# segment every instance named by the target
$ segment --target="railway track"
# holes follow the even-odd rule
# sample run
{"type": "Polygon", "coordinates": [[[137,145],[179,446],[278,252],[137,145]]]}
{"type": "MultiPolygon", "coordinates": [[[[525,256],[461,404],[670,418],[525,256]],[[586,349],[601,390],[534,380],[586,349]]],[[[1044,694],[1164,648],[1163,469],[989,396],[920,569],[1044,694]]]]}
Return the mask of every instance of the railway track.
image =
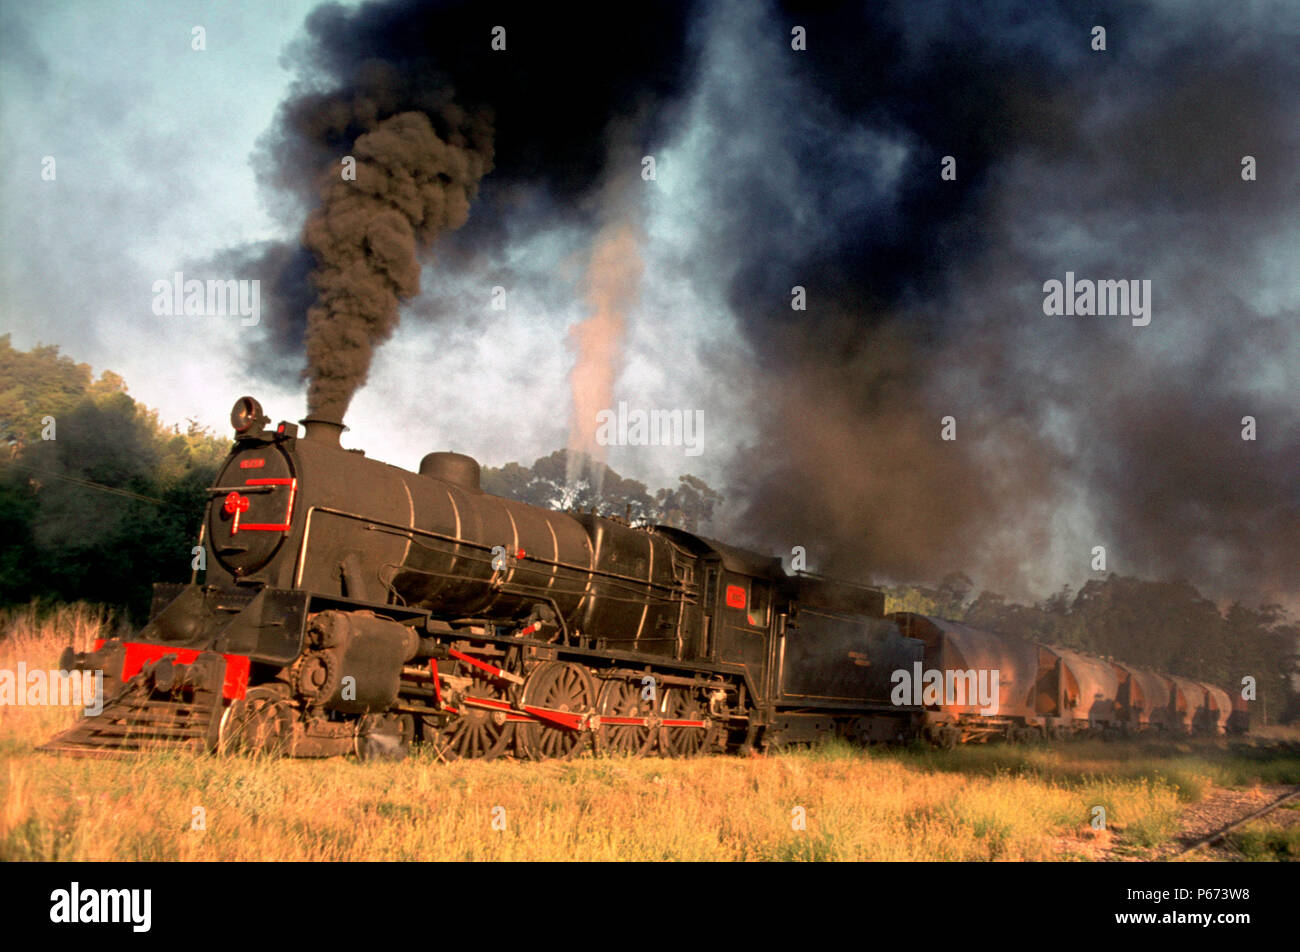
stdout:
{"type": "Polygon", "coordinates": [[[1259,809],[1226,825],[1207,835],[1202,837],[1183,849],[1169,857],[1170,860],[1181,858],[1207,846],[1212,845],[1220,841],[1230,833],[1250,822],[1266,815],[1294,800],[1300,799],[1300,786],[1259,809]]]}

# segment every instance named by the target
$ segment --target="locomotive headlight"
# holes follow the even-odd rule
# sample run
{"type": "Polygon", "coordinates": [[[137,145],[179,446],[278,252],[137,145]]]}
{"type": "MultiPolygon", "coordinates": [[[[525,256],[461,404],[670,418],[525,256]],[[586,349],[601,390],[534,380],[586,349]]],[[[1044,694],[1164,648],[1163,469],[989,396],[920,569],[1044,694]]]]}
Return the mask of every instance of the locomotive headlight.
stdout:
{"type": "Polygon", "coordinates": [[[245,396],[238,399],[232,409],[230,417],[231,424],[237,435],[242,436],[255,435],[269,419],[263,414],[263,410],[259,402],[250,396],[245,396]]]}

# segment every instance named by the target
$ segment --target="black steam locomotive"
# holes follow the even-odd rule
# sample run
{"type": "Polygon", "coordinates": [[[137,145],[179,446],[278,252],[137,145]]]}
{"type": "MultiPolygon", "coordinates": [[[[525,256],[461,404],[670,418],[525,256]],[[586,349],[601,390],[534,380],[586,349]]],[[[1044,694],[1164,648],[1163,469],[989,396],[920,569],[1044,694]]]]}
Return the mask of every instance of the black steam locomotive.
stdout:
{"type": "Polygon", "coordinates": [[[840,735],[860,744],[922,736],[937,744],[1159,731],[1216,734],[1249,730],[1247,702],[1218,687],[907,612],[886,617],[882,592],[784,569],[779,561],[666,526],[632,527],[616,519],[551,511],[483,493],[476,461],[459,453],[430,453],[414,474],[340,447],[341,422],[308,418],[301,439],[295,424],[281,423],[271,432],[256,400],[245,396],[231,411],[236,440],[210,496],[190,585],[156,585],[151,620],[133,640],[99,642],[90,653],[65,652],[62,669],[103,671],[107,704],[45,747],[78,752],[174,745],[314,756],[399,756],[417,740],[446,758],[570,757],[587,748],[635,755],[746,751],[840,735]]]}
{"type": "Polygon", "coordinates": [[[400,755],[413,741],[429,744],[444,757],[570,757],[592,744],[598,751],[682,755],[757,748],[840,734],[862,742],[905,738],[919,728],[919,707],[891,702],[891,673],[921,663],[924,644],[884,616],[884,595],[868,588],[783,570],[779,561],[666,526],[632,527],[615,519],[547,510],[483,493],[476,461],[458,453],[430,453],[413,473],[340,447],[341,422],[316,417],[271,428],[257,401],[245,396],[231,412],[236,441],[209,497],[197,558],[207,562],[188,585],[156,585],[151,619],[133,640],[99,642],[89,654],[66,653],[62,668],[105,671],[107,706],[46,745],[57,750],[135,749],[146,744],[271,751],[297,756],[400,755]]]}

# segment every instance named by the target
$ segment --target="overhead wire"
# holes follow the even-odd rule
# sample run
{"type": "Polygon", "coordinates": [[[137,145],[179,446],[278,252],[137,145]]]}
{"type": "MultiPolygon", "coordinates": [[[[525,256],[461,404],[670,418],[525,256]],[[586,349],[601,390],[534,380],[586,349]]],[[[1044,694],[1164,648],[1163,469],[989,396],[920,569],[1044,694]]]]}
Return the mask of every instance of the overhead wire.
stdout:
{"type": "Polygon", "coordinates": [[[60,480],[84,487],[159,505],[168,506],[180,505],[181,503],[173,501],[169,501],[147,496],[82,478],[27,466],[8,460],[0,460],[0,465],[5,465],[44,477],[60,480]]]}

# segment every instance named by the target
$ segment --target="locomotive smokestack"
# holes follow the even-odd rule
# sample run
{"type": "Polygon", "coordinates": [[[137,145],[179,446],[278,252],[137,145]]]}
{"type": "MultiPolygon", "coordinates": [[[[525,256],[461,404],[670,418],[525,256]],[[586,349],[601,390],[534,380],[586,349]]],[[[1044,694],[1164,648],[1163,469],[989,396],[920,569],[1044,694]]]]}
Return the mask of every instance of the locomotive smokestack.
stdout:
{"type": "Polygon", "coordinates": [[[300,421],[306,428],[304,438],[337,447],[340,445],[340,438],[342,433],[346,428],[341,421],[322,416],[310,416],[300,421]]]}

